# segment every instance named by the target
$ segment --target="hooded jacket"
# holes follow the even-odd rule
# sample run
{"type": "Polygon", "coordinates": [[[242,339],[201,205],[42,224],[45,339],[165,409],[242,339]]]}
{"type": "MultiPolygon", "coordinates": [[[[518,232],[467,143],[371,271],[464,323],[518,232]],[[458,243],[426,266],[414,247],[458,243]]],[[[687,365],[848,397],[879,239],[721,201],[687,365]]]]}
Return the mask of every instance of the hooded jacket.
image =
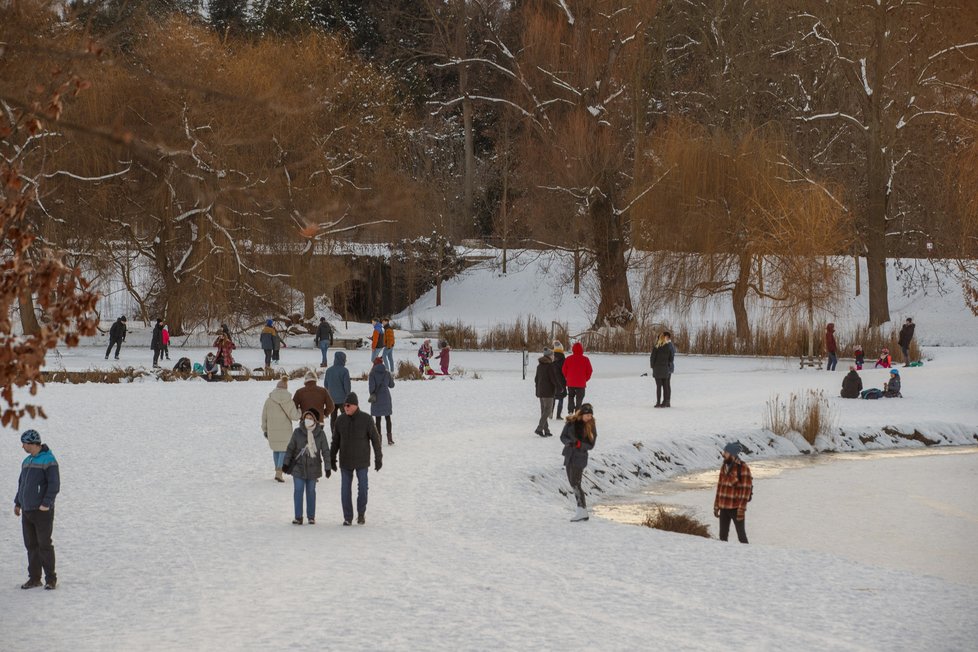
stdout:
{"type": "Polygon", "coordinates": [[[261,419],[262,429],[268,436],[268,443],[272,451],[285,451],[288,445],[294,429],[294,423],[300,419],[303,413],[296,406],[288,389],[276,388],[270,393],[265,402],[261,419]]]}
{"type": "Polygon", "coordinates": [[[18,483],[18,490],[13,503],[24,511],[30,511],[37,510],[42,506],[50,509],[54,507],[56,496],[60,489],[60,475],[57,461],[47,445],[43,443],[39,452],[35,455],[28,455],[23,461],[18,483]]]}
{"type": "Polygon", "coordinates": [[[375,401],[370,404],[370,412],[371,416],[391,416],[392,412],[392,399],[390,388],[394,387],[394,380],[391,374],[383,364],[374,364],[368,376],[368,389],[370,393],[375,396],[375,401]]]}
{"type": "Polygon", "coordinates": [[[594,440],[589,440],[585,433],[585,426],[582,416],[576,414],[568,417],[560,435],[560,441],[565,445],[562,452],[564,459],[564,465],[576,468],[583,468],[587,466],[589,458],[589,451],[593,448],[597,438],[596,422],[592,421],[594,440]]]}
{"type": "Polygon", "coordinates": [[[358,409],[353,415],[342,414],[337,418],[334,429],[330,449],[331,464],[335,466],[338,458],[340,467],[350,470],[369,467],[371,462],[371,447],[372,447],[378,464],[382,463],[382,446],[380,436],[370,415],[358,409]]]}
{"type": "Polygon", "coordinates": [[[313,437],[317,450],[315,456],[310,456],[307,449],[308,438],[305,426],[301,422],[299,426],[294,430],[287,447],[283,467],[290,474],[294,477],[302,479],[317,479],[323,476],[323,467],[329,444],[321,424],[317,425],[313,431],[313,437]]]}
{"type": "Polygon", "coordinates": [[[674,369],[675,348],[671,341],[668,341],[659,346],[654,347],[650,357],[650,363],[654,378],[667,378],[673,373],[674,369]]]}
{"type": "Polygon", "coordinates": [[[114,322],[109,331],[109,337],[111,342],[122,341],[126,340],[127,328],[126,323],[120,318],[114,322]]]}
{"type": "Polygon", "coordinates": [[[826,325],[825,340],[826,352],[835,354],[837,351],[837,346],[834,333],[835,329],[834,323],[830,323],[826,325]]]}
{"type": "Polygon", "coordinates": [[[320,415],[319,421],[322,423],[325,416],[327,416],[334,410],[335,406],[330,394],[325,387],[318,386],[314,380],[309,380],[299,389],[295,393],[292,400],[302,413],[311,408],[315,409],[320,415]]]}
{"type": "Polygon", "coordinates": [[[161,350],[163,346],[162,338],[163,324],[158,322],[154,327],[152,334],[151,347],[152,350],[157,351],[161,350]]]}
{"type": "Polygon", "coordinates": [[[842,382],[841,397],[854,399],[855,398],[859,398],[863,387],[861,378],[856,371],[852,370],[844,377],[842,382]]]}
{"type": "Polygon", "coordinates": [[[588,381],[592,374],[592,367],[590,361],[584,354],[583,345],[579,342],[575,342],[572,347],[572,355],[566,358],[564,362],[562,371],[565,378],[567,387],[582,388],[586,387],[588,381]]]}
{"type": "Polygon", "coordinates": [[[535,395],[539,398],[554,398],[561,384],[557,375],[556,366],[550,358],[546,356],[541,356],[538,360],[538,364],[535,375],[535,395]]]}
{"type": "Polygon", "coordinates": [[[326,370],[324,378],[324,385],[328,391],[335,405],[341,405],[345,400],[351,389],[351,380],[349,371],[345,366],[347,358],[345,352],[339,351],[335,351],[333,365],[326,370]]]}
{"type": "Polygon", "coordinates": [[[265,325],[262,329],[260,336],[260,345],[263,350],[272,350],[276,348],[276,342],[278,335],[276,330],[274,327],[265,325]]]}

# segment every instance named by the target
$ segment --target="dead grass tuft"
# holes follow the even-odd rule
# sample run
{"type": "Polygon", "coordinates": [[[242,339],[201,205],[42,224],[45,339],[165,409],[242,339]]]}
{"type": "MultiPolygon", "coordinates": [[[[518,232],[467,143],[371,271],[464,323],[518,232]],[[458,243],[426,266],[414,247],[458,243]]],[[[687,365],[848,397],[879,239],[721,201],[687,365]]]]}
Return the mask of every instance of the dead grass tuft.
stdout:
{"type": "Polygon", "coordinates": [[[785,436],[790,432],[798,432],[810,445],[814,445],[818,436],[830,433],[836,420],[836,416],[824,394],[821,390],[808,389],[800,396],[794,393],[790,394],[787,400],[782,400],[781,396],[777,394],[767,401],[764,417],[764,427],[779,436],[785,436]]]}
{"type": "Polygon", "coordinates": [[[688,512],[684,511],[669,510],[659,505],[655,511],[648,514],[642,524],[646,527],[677,533],[710,538],[709,527],[698,520],[688,512]]]}
{"type": "Polygon", "coordinates": [[[419,380],[423,379],[420,369],[414,364],[406,360],[399,360],[397,363],[396,373],[395,378],[399,380],[419,380]]]}

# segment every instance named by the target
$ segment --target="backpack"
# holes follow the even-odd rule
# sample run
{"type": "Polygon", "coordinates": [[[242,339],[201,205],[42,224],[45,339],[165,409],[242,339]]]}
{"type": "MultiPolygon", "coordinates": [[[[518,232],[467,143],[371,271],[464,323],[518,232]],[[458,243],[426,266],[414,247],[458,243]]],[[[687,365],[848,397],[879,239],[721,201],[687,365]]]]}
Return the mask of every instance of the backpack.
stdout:
{"type": "Polygon", "coordinates": [[[861,397],[864,399],[878,399],[882,397],[883,393],[881,389],[877,388],[869,388],[861,392],[861,397]]]}
{"type": "Polygon", "coordinates": [[[173,371],[184,372],[184,373],[189,372],[193,369],[193,366],[190,359],[186,357],[181,357],[173,367],[173,371]]]}
{"type": "Polygon", "coordinates": [[[201,374],[205,373],[204,372],[204,366],[200,363],[193,363],[193,367],[192,368],[194,373],[201,374]]]}

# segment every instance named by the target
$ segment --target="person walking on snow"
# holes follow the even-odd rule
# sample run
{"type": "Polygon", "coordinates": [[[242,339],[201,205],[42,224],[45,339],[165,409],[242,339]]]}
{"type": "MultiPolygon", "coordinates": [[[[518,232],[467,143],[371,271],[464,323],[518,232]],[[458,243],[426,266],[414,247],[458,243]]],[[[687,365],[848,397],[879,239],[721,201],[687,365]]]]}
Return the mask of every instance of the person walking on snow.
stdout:
{"type": "Polygon", "coordinates": [[[834,323],[828,323],[826,329],[824,338],[828,361],[827,360],[826,370],[831,371],[836,370],[837,360],[837,346],[835,336],[835,327],[834,323]]]}
{"type": "Polygon", "coordinates": [[[451,349],[446,339],[439,342],[440,350],[439,354],[434,357],[440,361],[440,369],[442,375],[449,375],[449,365],[451,349]]]}
{"type": "Polygon", "coordinates": [[[370,413],[375,419],[375,423],[378,434],[381,430],[381,417],[386,418],[387,445],[395,445],[392,436],[392,398],[390,390],[395,384],[392,374],[385,366],[381,358],[376,358],[368,377],[368,390],[372,399],[370,407],[370,413]]]}
{"type": "Polygon", "coordinates": [[[585,357],[582,343],[576,341],[572,346],[572,355],[566,358],[563,365],[563,374],[567,382],[568,400],[567,409],[569,413],[579,409],[583,402],[587,383],[592,375],[592,368],[589,358],[585,357]]]}
{"type": "Polygon", "coordinates": [[[542,355],[538,360],[534,381],[535,387],[535,394],[539,401],[540,415],[537,428],[534,433],[542,437],[552,436],[549,427],[548,419],[553,412],[554,398],[559,382],[554,362],[554,352],[549,348],[545,348],[542,355]]]}
{"type": "MultiPolygon", "coordinates": [[[[322,426],[322,416],[314,407],[304,411],[301,424],[293,431],[283,463],[284,472],[293,475],[294,491],[294,511],[295,517],[292,523],[298,525],[303,524],[302,503],[305,494],[306,516],[310,525],[315,524],[316,506],[316,483],[324,472],[324,451],[328,450],[328,442],[322,426]]],[[[331,477],[331,468],[325,467],[325,478],[331,477]]]]}
{"type": "Polygon", "coordinates": [[[354,473],[357,478],[358,487],[357,502],[357,524],[365,524],[365,514],[368,498],[368,468],[370,464],[371,447],[373,448],[375,461],[375,471],[379,472],[382,467],[382,445],[380,436],[371,417],[360,410],[357,394],[351,392],[346,398],[344,404],[344,413],[337,419],[330,448],[331,469],[341,471],[341,501],[344,518],[343,525],[348,527],[353,520],[352,483],[354,473]]]}
{"type": "Polygon", "coordinates": [[[720,519],[719,536],[721,541],[728,541],[730,522],[734,521],[739,542],[748,544],[745,525],[745,515],[747,504],[752,499],[752,478],[749,466],[740,459],[743,447],[739,442],[733,442],[726,445],[723,450],[723,463],[720,470],[714,506],[714,516],[720,519]]]}
{"type": "Polygon", "coordinates": [[[593,449],[597,437],[596,424],[593,415],[593,409],[590,403],[583,403],[577,411],[567,417],[565,425],[560,436],[560,440],[564,445],[562,453],[567,476],[575,496],[577,509],[573,518],[569,519],[573,522],[589,520],[585,494],[582,486],[583,472],[587,465],[589,456],[589,451],[593,449]]]}
{"type": "Polygon", "coordinates": [[[326,415],[334,410],[334,403],[327,389],[317,384],[318,379],[315,371],[309,370],[304,377],[304,385],[293,395],[293,401],[300,411],[304,413],[311,408],[315,409],[321,424],[326,415]]]}
{"type": "Polygon", "coordinates": [[[277,330],[274,328],[272,319],[267,319],[260,335],[260,344],[264,354],[264,366],[266,370],[270,368],[273,355],[273,351],[276,347],[276,339],[278,336],[277,330]]]}
{"type": "Polygon", "coordinates": [[[327,367],[328,363],[327,353],[329,348],[333,343],[333,327],[327,322],[325,317],[321,317],[314,340],[314,344],[321,350],[321,362],[320,367],[327,367]]]}
{"type": "Polygon", "coordinates": [[[20,588],[27,589],[41,586],[42,569],[45,577],[45,589],[52,590],[57,587],[57,576],[55,566],[55,552],[52,540],[55,500],[60,490],[60,476],[58,463],[48,446],[42,443],[40,435],[36,430],[30,429],[21,434],[22,449],[29,455],[22,462],[17,491],[14,501],[14,515],[22,517],[22,532],[28,558],[28,580],[20,588]]]}
{"type": "Polygon", "coordinates": [[[274,480],[285,483],[282,469],[288,445],[294,430],[293,422],[298,421],[302,415],[288,391],[288,376],[281,376],[274,390],[270,393],[265,402],[262,413],[261,421],[263,433],[273,453],[273,459],[275,470],[274,480]]]}
{"type": "Polygon", "coordinates": [[[656,401],[655,408],[671,408],[671,376],[674,370],[675,347],[671,341],[671,334],[667,331],[660,334],[650,356],[650,364],[656,387],[656,401]]]}
{"type": "Polygon", "coordinates": [[[109,331],[109,344],[106,350],[105,359],[108,360],[112,347],[115,346],[115,352],[114,359],[118,361],[121,345],[125,340],[127,332],[127,318],[123,315],[114,322],[109,331]]]}
{"type": "Polygon", "coordinates": [[[426,376],[431,374],[430,361],[434,353],[429,339],[425,339],[418,351],[419,367],[422,376],[426,376]]]}
{"type": "Polygon", "coordinates": [[[347,358],[345,352],[337,350],[334,354],[334,363],[326,371],[324,377],[324,385],[334,403],[334,408],[330,413],[330,426],[332,431],[345,399],[351,390],[351,382],[349,370],[345,366],[347,358]]]}
{"type": "Polygon", "coordinates": [[[384,335],[382,324],[378,318],[373,318],[372,321],[371,346],[371,365],[376,357],[383,355],[384,335]]]}
{"type": "Polygon", "coordinates": [[[384,340],[383,359],[385,365],[390,372],[394,373],[393,351],[395,340],[394,330],[388,318],[383,320],[384,340]]]}
{"type": "Polygon", "coordinates": [[[912,318],[907,318],[900,332],[898,342],[903,354],[904,366],[908,368],[910,361],[910,348],[912,340],[914,336],[915,327],[912,318]]]}
{"type": "Polygon", "coordinates": [[[554,397],[555,401],[556,410],[554,419],[561,419],[561,415],[564,399],[567,395],[567,390],[566,381],[562,370],[565,359],[566,359],[562,343],[554,339],[553,344],[554,361],[553,363],[558,383],[554,397]]]}
{"type": "Polygon", "coordinates": [[[841,398],[855,399],[860,398],[863,385],[861,378],[857,372],[856,365],[850,365],[849,372],[842,381],[841,398]]]}
{"type": "Polygon", "coordinates": [[[162,335],[163,329],[163,319],[157,319],[152,334],[151,347],[154,353],[153,358],[153,368],[160,368],[158,362],[163,349],[162,335]]]}

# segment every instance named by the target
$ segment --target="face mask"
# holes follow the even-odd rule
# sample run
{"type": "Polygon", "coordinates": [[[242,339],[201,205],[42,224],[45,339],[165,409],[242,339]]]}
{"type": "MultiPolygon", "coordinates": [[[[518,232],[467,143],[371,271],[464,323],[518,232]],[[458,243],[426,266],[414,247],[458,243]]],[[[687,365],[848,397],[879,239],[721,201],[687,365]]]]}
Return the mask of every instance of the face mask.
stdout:
{"type": "Polygon", "coordinates": [[[307,429],[311,429],[315,427],[315,422],[313,419],[307,418],[304,420],[304,424],[307,429]]]}

